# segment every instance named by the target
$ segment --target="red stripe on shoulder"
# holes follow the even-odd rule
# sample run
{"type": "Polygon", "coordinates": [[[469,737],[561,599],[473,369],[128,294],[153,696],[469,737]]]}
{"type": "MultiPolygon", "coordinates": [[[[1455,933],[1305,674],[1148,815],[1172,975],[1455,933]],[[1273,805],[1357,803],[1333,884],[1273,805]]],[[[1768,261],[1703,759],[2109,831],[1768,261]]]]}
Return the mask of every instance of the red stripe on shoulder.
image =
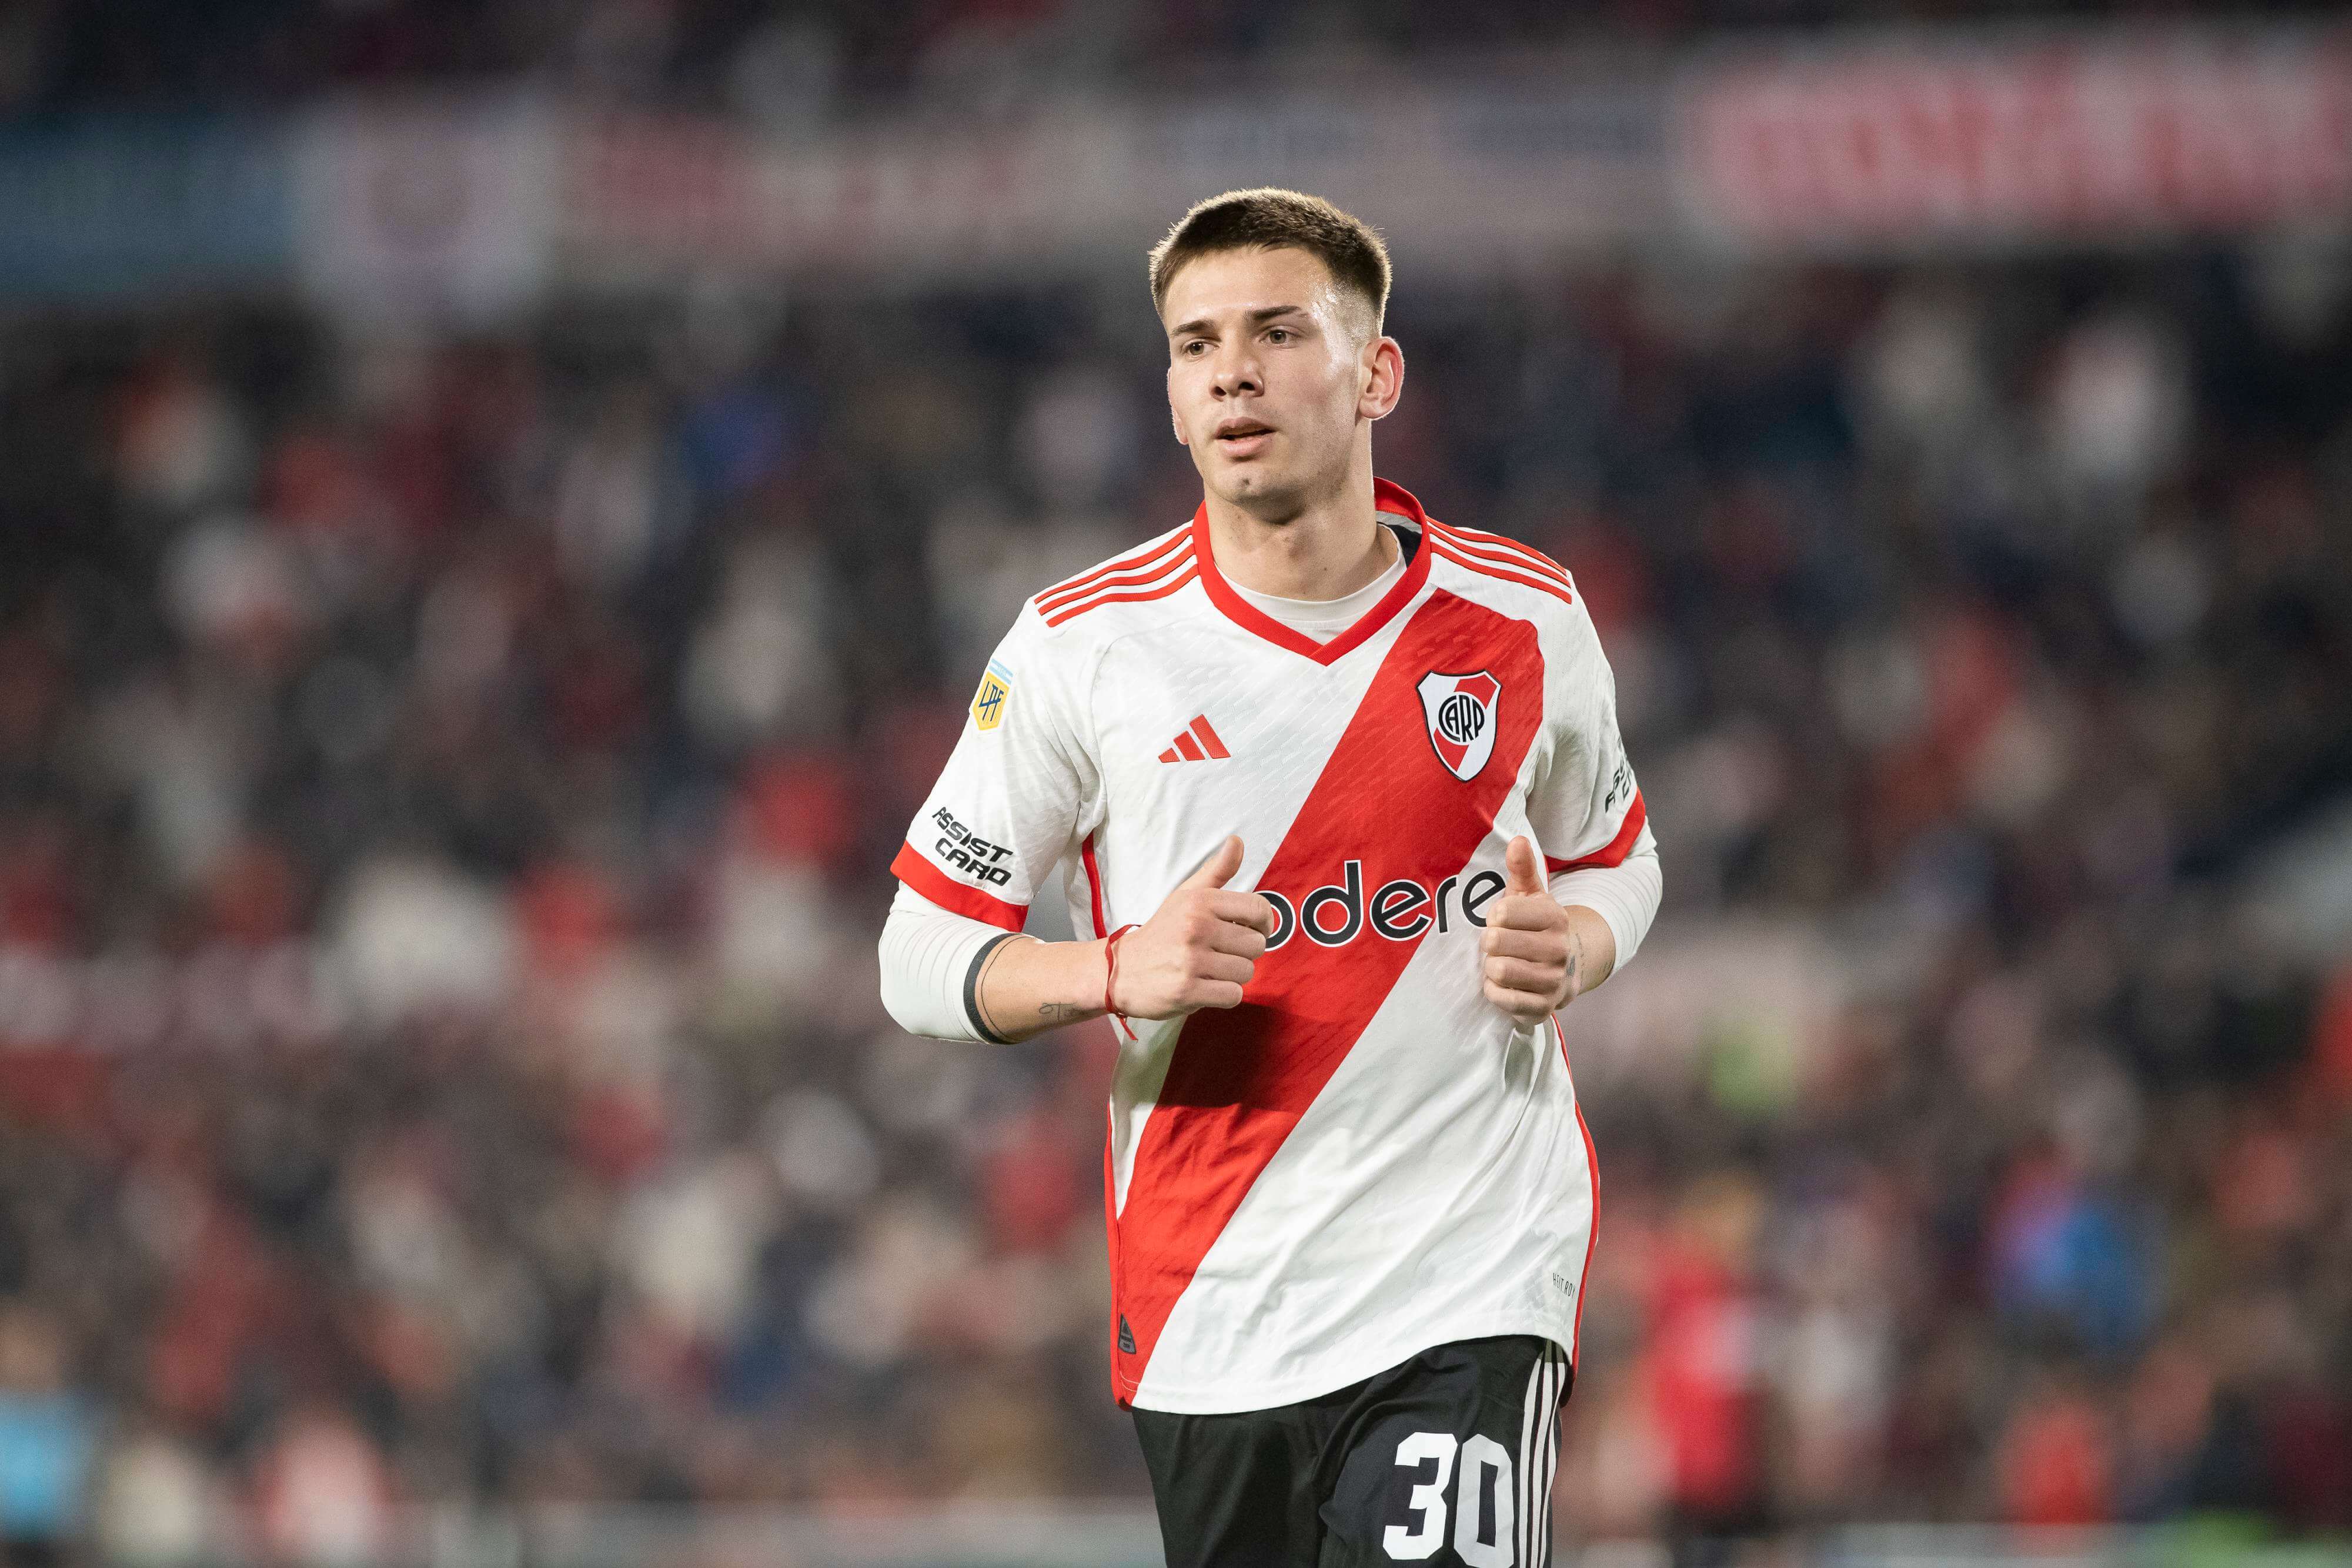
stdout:
{"type": "Polygon", "coordinates": [[[1189,564],[1193,558],[1188,546],[1165,559],[1132,571],[1103,579],[1079,591],[1039,598],[1038,604],[1040,613],[1049,615],[1116,590],[1149,584],[1189,564]]]}
{"type": "Polygon", "coordinates": [[[1026,909],[952,880],[909,843],[905,843],[892,863],[890,872],[910,889],[946,910],[1013,932],[1020,932],[1025,921],[1026,909]]]}
{"type": "Polygon", "coordinates": [[[1638,789],[1619,831],[1608,845],[1590,855],[1565,861],[1546,857],[1548,868],[1554,874],[1576,870],[1613,868],[1622,863],[1630,853],[1646,821],[1646,809],[1643,798],[1638,789]]]}
{"type": "Polygon", "coordinates": [[[1480,559],[1551,578],[1563,587],[1572,588],[1572,581],[1565,569],[1540,552],[1499,536],[1464,530],[1438,524],[1435,529],[1453,549],[1480,559]]]}
{"type": "Polygon", "coordinates": [[[1173,549],[1189,542],[1190,530],[1181,529],[1138,552],[1113,560],[1054,585],[1036,596],[1042,607],[1046,601],[1072,597],[1104,579],[1118,573],[1138,570],[1166,556],[1173,549]]]}
{"type": "Polygon", "coordinates": [[[1499,564],[1465,554],[1441,537],[1433,536],[1428,546],[1433,554],[1480,574],[1538,590],[1568,603],[1575,603],[1571,591],[1547,577],[1532,575],[1532,567],[1525,572],[1507,569],[1499,564]]]}
{"type": "Polygon", "coordinates": [[[1566,580],[1570,576],[1564,565],[1536,547],[1517,538],[1486,530],[1444,525],[1462,542],[1495,547],[1516,553],[1544,569],[1548,572],[1566,580]]]}
{"type": "Polygon", "coordinates": [[[1095,609],[1112,603],[1146,601],[1163,598],[1177,591],[1194,580],[1198,574],[1194,564],[1188,559],[1181,574],[1152,588],[1136,591],[1112,591],[1090,598],[1046,617],[1046,625],[1056,626],[1095,609]]]}

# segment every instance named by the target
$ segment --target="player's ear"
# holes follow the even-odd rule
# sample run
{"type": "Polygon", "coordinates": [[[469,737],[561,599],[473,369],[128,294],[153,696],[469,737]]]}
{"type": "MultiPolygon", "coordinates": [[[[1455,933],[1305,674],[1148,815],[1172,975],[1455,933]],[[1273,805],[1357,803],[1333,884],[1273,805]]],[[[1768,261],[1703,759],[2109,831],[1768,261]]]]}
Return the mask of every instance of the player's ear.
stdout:
{"type": "Polygon", "coordinates": [[[1176,441],[1181,446],[1189,446],[1189,443],[1181,416],[1171,398],[1170,405],[1171,425],[1176,441]]]}
{"type": "Polygon", "coordinates": [[[1362,360],[1363,380],[1359,403],[1360,416],[1369,420],[1379,420],[1393,410],[1401,395],[1404,376],[1404,365],[1401,347],[1394,339],[1383,335],[1374,338],[1365,348],[1362,360]]]}

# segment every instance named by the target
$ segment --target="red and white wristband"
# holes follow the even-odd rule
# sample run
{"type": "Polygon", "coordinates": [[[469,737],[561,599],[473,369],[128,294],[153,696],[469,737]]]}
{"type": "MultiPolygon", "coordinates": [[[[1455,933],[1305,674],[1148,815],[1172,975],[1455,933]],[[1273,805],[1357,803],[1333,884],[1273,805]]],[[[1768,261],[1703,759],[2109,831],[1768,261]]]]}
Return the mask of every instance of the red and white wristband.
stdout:
{"type": "Polygon", "coordinates": [[[1130,1040],[1136,1037],[1114,1004],[1113,992],[1116,974],[1118,945],[1123,937],[1136,928],[1135,924],[1131,923],[1118,927],[1108,935],[1106,944],[1106,977],[1102,1009],[1130,1040]]]}

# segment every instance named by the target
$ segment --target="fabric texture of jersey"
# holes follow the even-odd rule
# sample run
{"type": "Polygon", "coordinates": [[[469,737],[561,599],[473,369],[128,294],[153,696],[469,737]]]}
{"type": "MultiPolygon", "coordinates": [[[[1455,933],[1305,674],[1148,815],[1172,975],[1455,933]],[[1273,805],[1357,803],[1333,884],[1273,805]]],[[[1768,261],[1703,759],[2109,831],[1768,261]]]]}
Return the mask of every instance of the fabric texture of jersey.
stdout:
{"type": "Polygon", "coordinates": [[[1160,1022],[1115,1019],[1121,1045],[1111,1093],[1105,1180],[1114,1309],[1109,1326],[1114,1388],[1122,1403],[1174,1413],[1266,1409],[1355,1383],[1435,1344],[1486,1336],[1531,1334],[1574,1350],[1599,1187],[1558,1024],[1521,1029],[1483,997],[1477,940],[1513,836],[1529,834],[1552,872],[1616,864],[1650,843],[1643,800],[1619,737],[1612,681],[1590,620],[1565,570],[1517,542],[1433,522],[1404,490],[1381,481],[1377,507],[1418,539],[1402,579],[1358,623],[1321,644],[1252,608],[1216,573],[1204,507],[1190,524],[1030,601],[992,658],[958,745],[893,866],[907,885],[943,908],[1013,931],[1066,862],[1072,919],[1083,937],[1143,920],[1233,832],[1245,852],[1233,885],[1266,894],[1280,923],[1240,1006],[1160,1022]]]}

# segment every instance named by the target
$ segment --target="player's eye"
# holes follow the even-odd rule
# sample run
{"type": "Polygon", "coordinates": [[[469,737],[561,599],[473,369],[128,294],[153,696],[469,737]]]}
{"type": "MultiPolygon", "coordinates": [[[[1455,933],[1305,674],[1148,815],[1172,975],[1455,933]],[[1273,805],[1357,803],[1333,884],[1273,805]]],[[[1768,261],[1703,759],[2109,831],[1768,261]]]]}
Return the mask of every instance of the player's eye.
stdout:
{"type": "Polygon", "coordinates": [[[1290,329],[1276,327],[1269,329],[1267,335],[1269,341],[1279,343],[1289,341],[1295,335],[1290,329]]]}
{"type": "Polygon", "coordinates": [[[1197,357],[1199,352],[1204,350],[1208,345],[1204,340],[1191,340],[1182,344],[1180,351],[1187,356],[1197,357]]]}

